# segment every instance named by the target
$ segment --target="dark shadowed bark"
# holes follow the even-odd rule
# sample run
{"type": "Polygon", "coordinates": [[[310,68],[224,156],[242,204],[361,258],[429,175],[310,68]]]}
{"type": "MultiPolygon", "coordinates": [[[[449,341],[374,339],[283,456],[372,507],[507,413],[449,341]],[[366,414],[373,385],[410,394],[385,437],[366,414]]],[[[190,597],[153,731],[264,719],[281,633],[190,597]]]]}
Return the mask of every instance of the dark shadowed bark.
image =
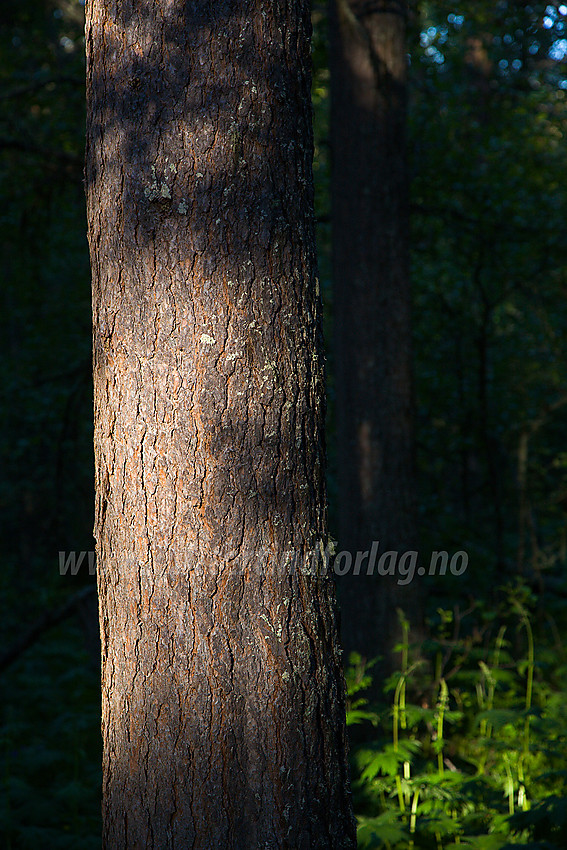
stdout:
{"type": "Polygon", "coordinates": [[[165,0],[149,3],[91,0],[87,14],[88,100],[87,195],[93,280],[96,485],[96,526],[102,647],[104,848],[193,850],[271,848],[353,848],[355,843],[346,764],[343,680],[335,630],[333,587],[329,579],[307,573],[311,553],[326,543],[320,318],[312,211],[309,19],[308,2],[283,3],[165,0]]]}
{"type": "MultiPolygon", "coordinates": [[[[416,504],[414,456],[414,421],[412,388],[407,173],[405,144],[407,84],[406,27],[406,3],[389,0],[331,0],[331,109],[333,254],[339,514],[339,547],[353,551],[371,551],[372,541],[379,541],[378,557],[391,549],[401,554],[416,547],[416,504]]],[[[356,650],[368,657],[387,653],[398,636],[396,606],[402,607],[416,626],[419,619],[417,579],[403,587],[395,579],[349,575],[341,580],[342,639],[346,651],[356,650]]]]}

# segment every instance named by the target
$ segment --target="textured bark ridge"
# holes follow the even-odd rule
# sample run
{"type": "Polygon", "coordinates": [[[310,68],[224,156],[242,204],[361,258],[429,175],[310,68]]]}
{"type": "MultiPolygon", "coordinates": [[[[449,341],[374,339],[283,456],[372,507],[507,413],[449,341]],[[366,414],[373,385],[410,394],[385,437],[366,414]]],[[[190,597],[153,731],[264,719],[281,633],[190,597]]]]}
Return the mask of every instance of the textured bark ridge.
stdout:
{"type": "Polygon", "coordinates": [[[95,425],[98,565],[102,647],[104,847],[109,849],[248,850],[255,848],[347,848],[355,846],[346,761],[343,682],[335,632],[333,588],[328,578],[307,574],[301,567],[326,536],[320,323],[312,212],[309,16],[308,2],[217,2],[90,0],[87,16],[88,100],[87,203],[93,278],[95,425]]]}
{"type": "MultiPolygon", "coordinates": [[[[331,76],[332,90],[331,135],[333,154],[333,269],[335,292],[335,326],[337,434],[338,438],[339,548],[368,552],[373,541],[380,541],[379,554],[392,550],[402,553],[416,548],[416,488],[414,464],[414,425],[412,384],[407,172],[405,147],[407,83],[406,0],[333,0],[331,7],[331,76]]],[[[355,650],[371,657],[388,652],[398,636],[396,606],[402,607],[417,626],[419,601],[418,579],[403,588],[385,578],[347,575],[341,581],[342,637],[346,651],[355,650]]]]}

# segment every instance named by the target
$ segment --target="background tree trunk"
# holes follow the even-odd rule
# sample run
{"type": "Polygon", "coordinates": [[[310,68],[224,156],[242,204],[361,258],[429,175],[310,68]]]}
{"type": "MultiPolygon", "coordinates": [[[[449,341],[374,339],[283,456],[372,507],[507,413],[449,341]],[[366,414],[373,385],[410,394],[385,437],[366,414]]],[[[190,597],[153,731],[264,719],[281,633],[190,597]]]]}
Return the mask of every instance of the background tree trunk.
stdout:
{"type": "MultiPolygon", "coordinates": [[[[416,549],[417,531],[413,395],[412,378],[408,223],[408,181],[405,144],[407,87],[406,3],[389,0],[331,0],[331,119],[333,256],[339,516],[339,549],[369,552],[373,541],[379,541],[378,556],[391,549],[399,553],[416,549]]],[[[355,650],[369,657],[388,653],[398,636],[396,606],[402,607],[416,626],[419,619],[417,580],[403,587],[394,579],[348,575],[340,581],[342,643],[348,652],[355,650]]]]}
{"type": "Polygon", "coordinates": [[[217,849],[355,847],[346,762],[343,682],[336,636],[331,580],[305,573],[311,553],[326,541],[323,431],[324,407],[313,220],[308,3],[214,2],[189,3],[175,0],[143,4],[92,0],[87,13],[88,102],[87,199],[93,282],[96,487],[96,525],[102,645],[104,848],[217,849]]]}

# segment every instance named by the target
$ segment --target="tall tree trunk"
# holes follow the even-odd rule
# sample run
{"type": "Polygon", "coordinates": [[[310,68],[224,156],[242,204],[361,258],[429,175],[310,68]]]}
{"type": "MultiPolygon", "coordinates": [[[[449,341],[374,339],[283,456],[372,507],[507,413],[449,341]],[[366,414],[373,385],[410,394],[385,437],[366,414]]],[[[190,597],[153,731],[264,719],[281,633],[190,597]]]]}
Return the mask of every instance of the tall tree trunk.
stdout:
{"type": "Polygon", "coordinates": [[[152,2],[90,0],[87,16],[88,107],[87,200],[93,283],[96,488],[96,522],[102,649],[104,848],[193,850],[271,848],[352,848],[355,844],[346,762],[343,682],[335,632],[333,588],[328,578],[307,573],[311,553],[326,541],[320,312],[316,276],[312,198],[308,3],[159,0],[152,2]]]}
{"type": "MultiPolygon", "coordinates": [[[[331,0],[331,81],[332,209],[339,515],[339,548],[354,551],[371,551],[372,541],[379,541],[378,557],[390,549],[400,554],[416,548],[416,490],[414,460],[414,425],[411,350],[407,169],[405,144],[407,84],[406,3],[393,0],[331,0]]],[[[417,577],[408,585],[398,585],[398,579],[348,574],[341,581],[342,640],[347,651],[356,650],[370,658],[380,653],[387,656],[398,635],[395,606],[401,606],[417,626],[419,619],[417,577]]]]}

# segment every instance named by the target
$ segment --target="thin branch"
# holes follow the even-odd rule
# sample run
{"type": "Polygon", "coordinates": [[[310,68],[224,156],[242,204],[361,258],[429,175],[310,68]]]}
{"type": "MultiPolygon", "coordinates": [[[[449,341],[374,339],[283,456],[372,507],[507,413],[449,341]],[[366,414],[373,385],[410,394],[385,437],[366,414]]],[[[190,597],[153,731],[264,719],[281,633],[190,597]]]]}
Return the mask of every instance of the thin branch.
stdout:
{"type": "Polygon", "coordinates": [[[15,99],[34,93],[53,84],[66,84],[80,86],[84,85],[82,78],[71,76],[63,76],[53,77],[23,85],[6,92],[0,93],[0,101],[15,99]]]}
{"type": "Polygon", "coordinates": [[[81,603],[96,592],[96,588],[93,584],[83,588],[75,594],[65,603],[57,609],[48,612],[15,641],[0,656],[0,672],[6,669],[40,638],[42,634],[72,615],[81,603]]]}
{"type": "Polygon", "coordinates": [[[75,154],[64,151],[45,148],[19,139],[11,138],[0,138],[0,150],[12,150],[39,156],[50,162],[57,160],[66,165],[72,165],[73,167],[82,168],[83,162],[83,157],[75,154]]]}
{"type": "Polygon", "coordinates": [[[16,393],[25,394],[45,385],[53,383],[70,378],[75,378],[81,375],[88,374],[91,378],[91,354],[89,353],[88,357],[70,369],[47,376],[39,378],[38,379],[24,384],[20,383],[7,387],[5,391],[0,392],[0,399],[10,396],[16,393]]]}

